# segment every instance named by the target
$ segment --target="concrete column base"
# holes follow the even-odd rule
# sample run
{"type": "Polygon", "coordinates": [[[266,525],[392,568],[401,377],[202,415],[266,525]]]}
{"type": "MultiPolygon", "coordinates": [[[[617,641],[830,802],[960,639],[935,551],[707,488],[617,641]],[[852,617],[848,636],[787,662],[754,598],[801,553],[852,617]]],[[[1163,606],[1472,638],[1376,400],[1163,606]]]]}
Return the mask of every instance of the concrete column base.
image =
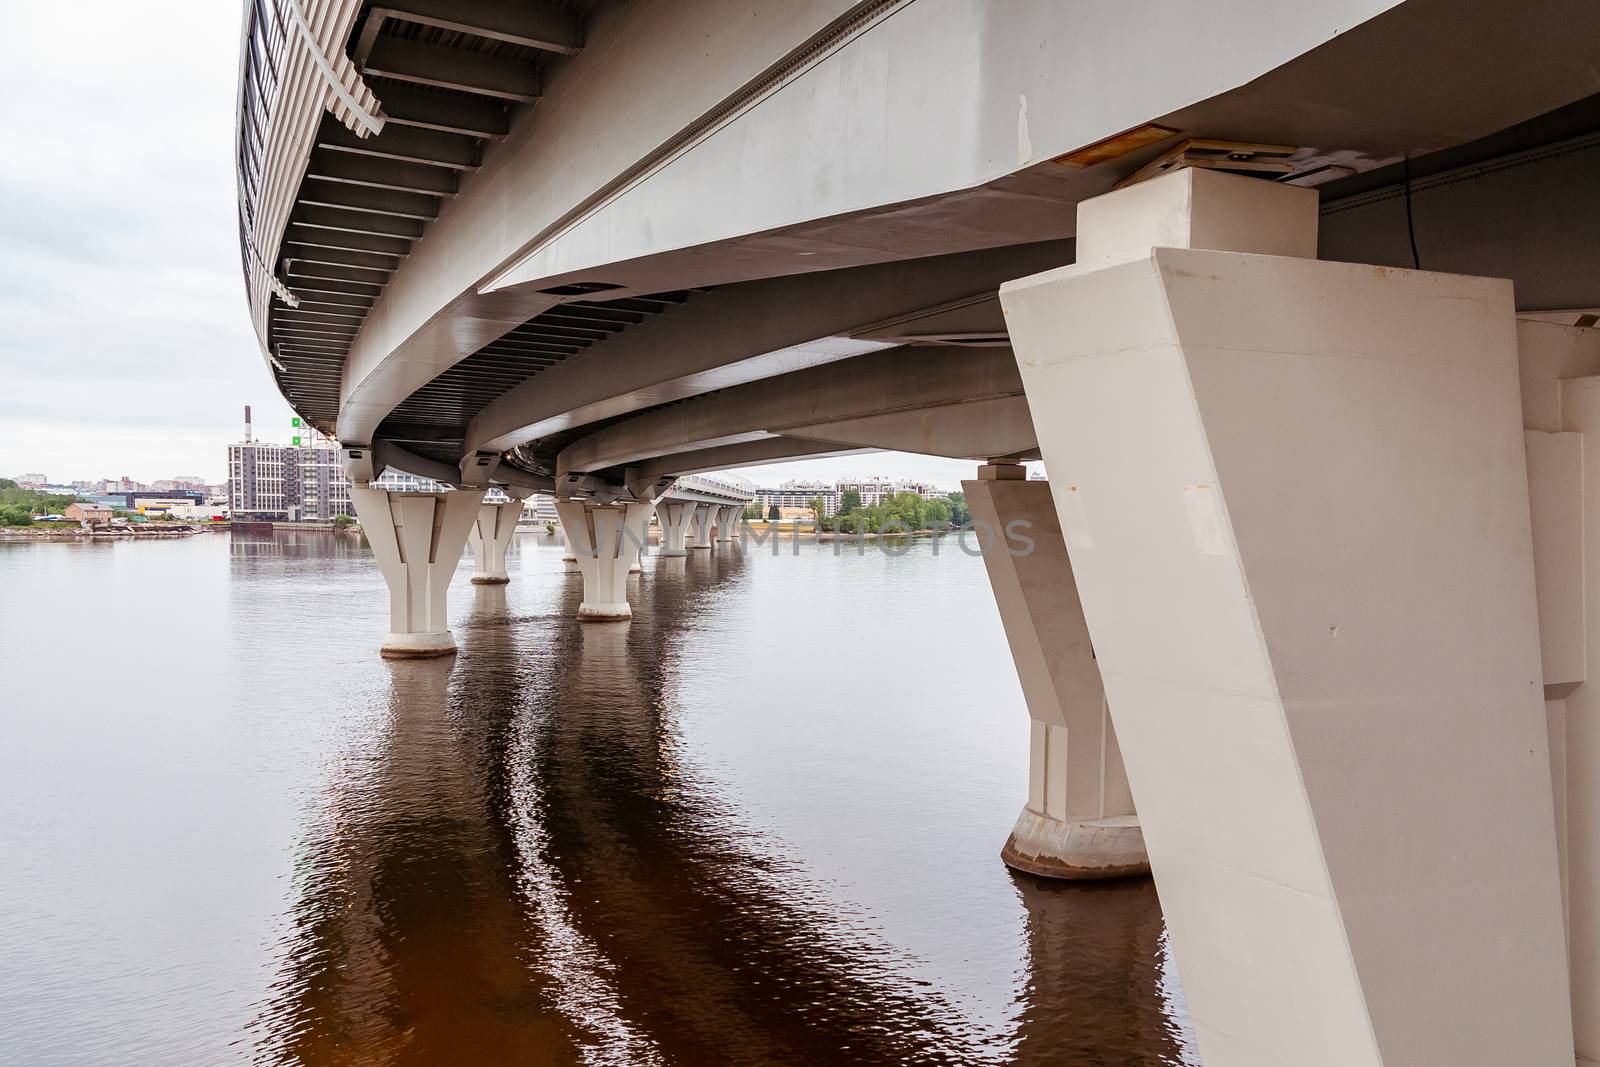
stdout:
{"type": "Polygon", "coordinates": [[[1143,876],[1150,874],[1150,864],[1137,814],[1068,821],[1054,818],[1024,808],[1001,852],[1001,858],[1009,867],[1042,877],[1072,880],[1099,880],[1143,876]]]}
{"type": "Polygon", "coordinates": [[[456,654],[457,646],[452,634],[449,630],[438,633],[390,633],[380,647],[380,657],[387,659],[429,659],[456,654]]]}
{"type": "Polygon", "coordinates": [[[508,584],[510,580],[508,576],[482,575],[475,574],[470,579],[471,584],[478,585],[501,585],[508,584]]]}

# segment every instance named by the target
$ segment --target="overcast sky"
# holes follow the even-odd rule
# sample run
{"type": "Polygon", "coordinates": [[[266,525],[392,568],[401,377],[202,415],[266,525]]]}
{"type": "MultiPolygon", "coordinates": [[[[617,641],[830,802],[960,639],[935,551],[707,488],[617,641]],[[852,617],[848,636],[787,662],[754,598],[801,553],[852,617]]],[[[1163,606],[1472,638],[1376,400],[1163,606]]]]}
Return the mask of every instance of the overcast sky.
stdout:
{"type": "Polygon", "coordinates": [[[273,386],[250,327],[240,274],[232,154],[240,8],[236,2],[85,0],[73,3],[15,5],[0,43],[0,351],[0,476],[39,471],[58,481],[123,475],[146,481],[186,473],[222,480],[226,443],[239,437],[242,404],[255,404],[258,424],[286,426],[290,413],[273,386]]]}
{"type": "MultiPolygon", "coordinates": [[[[290,412],[272,383],[249,322],[239,262],[233,157],[240,5],[229,0],[77,0],[71,3],[12,5],[0,43],[0,476],[40,472],[59,482],[127,475],[143,482],[185,474],[223,480],[226,444],[239,438],[243,404],[253,404],[258,437],[287,441],[290,412]]],[[[774,466],[742,472],[760,482],[877,474],[930,480],[950,490],[974,465],[892,452],[774,466]]]]}

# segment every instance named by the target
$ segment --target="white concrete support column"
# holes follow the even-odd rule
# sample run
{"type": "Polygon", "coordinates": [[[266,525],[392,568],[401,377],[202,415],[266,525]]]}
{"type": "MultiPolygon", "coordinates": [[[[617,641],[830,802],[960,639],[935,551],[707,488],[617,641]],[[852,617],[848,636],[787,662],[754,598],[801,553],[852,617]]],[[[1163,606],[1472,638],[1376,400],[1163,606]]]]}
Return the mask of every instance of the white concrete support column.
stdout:
{"type": "Polygon", "coordinates": [[[1535,597],[1510,283],[1315,260],[1316,192],[1215,172],[1188,169],[1080,205],[1077,265],[1007,284],[1001,295],[1206,1067],[1237,1065],[1511,1064],[1567,1067],[1574,1059],[1535,597]]]}
{"type": "Polygon", "coordinates": [[[448,626],[447,591],[483,497],[483,489],[466,489],[442,493],[390,492],[355,483],[350,489],[352,502],[390,591],[390,632],[379,651],[385,658],[421,658],[451,654],[457,648],[448,626]]]}
{"type": "Polygon", "coordinates": [[[1600,331],[1532,321],[1518,324],[1520,371],[1530,488],[1534,560],[1539,609],[1545,704],[1549,728],[1556,817],[1567,911],[1575,1043],[1580,1067],[1600,1067],[1600,688],[1588,681],[1588,663],[1600,664],[1600,583],[1591,576],[1600,575],[1600,331]]]}
{"type": "Polygon", "coordinates": [[[509,580],[505,564],[507,551],[515,533],[522,509],[520,499],[507,502],[479,505],[475,520],[469,530],[468,541],[474,550],[476,566],[470,582],[479,585],[506,584],[509,580]]]}
{"type": "Polygon", "coordinates": [[[706,503],[694,503],[689,528],[689,536],[690,548],[694,550],[710,550],[712,546],[711,535],[714,518],[713,505],[706,503]]]}
{"type": "Polygon", "coordinates": [[[724,505],[716,507],[715,511],[716,531],[716,542],[722,544],[731,544],[735,541],[742,508],[736,505],[724,505]]]}
{"type": "Polygon", "coordinates": [[[695,512],[696,504],[677,500],[660,500],[656,506],[656,514],[662,533],[660,555],[668,558],[686,556],[688,536],[695,512]]]}
{"type": "Polygon", "coordinates": [[[558,500],[556,507],[581,572],[584,592],[578,615],[581,621],[611,621],[631,618],[632,612],[627,599],[627,578],[644,538],[653,504],[635,501],[601,504],[586,500],[558,500]]]}
{"type": "Polygon", "coordinates": [[[1048,482],[1026,480],[1026,469],[1015,463],[990,463],[980,468],[978,478],[962,484],[1031,718],[1029,797],[1001,853],[1009,866],[1042,876],[1071,879],[1097,879],[1147,874],[1149,863],[1069,562],[1048,482]]]}

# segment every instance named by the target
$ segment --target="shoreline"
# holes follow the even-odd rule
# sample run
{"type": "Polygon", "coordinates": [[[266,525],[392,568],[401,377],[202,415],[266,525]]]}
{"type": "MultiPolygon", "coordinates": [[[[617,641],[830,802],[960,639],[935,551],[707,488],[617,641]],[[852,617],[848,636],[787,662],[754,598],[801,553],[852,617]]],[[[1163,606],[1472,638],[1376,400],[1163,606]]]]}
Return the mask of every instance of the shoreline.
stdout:
{"type": "MultiPolygon", "coordinates": [[[[52,527],[0,527],[0,542],[57,542],[177,539],[207,533],[231,531],[260,534],[287,531],[363,534],[360,524],[339,527],[327,522],[239,522],[154,528],[148,525],[108,529],[103,526],[91,529],[52,527]]],[[[954,533],[959,534],[961,529],[901,531],[885,533],[843,533],[821,530],[805,525],[746,523],[743,529],[758,535],[763,542],[770,537],[804,538],[820,542],[852,542],[939,537],[954,533]]],[[[536,532],[548,536],[542,524],[519,524],[516,534],[536,532]]],[[[660,528],[652,525],[647,532],[647,543],[655,545],[661,542],[660,528]]]]}
{"type": "Polygon", "coordinates": [[[207,531],[207,527],[186,527],[152,530],[121,528],[116,530],[98,529],[70,529],[54,527],[39,529],[31,527],[0,527],[0,542],[55,542],[176,539],[195,535],[207,531]]]}
{"type": "Polygon", "coordinates": [[[862,533],[843,533],[831,531],[817,531],[813,529],[812,534],[815,540],[820,541],[842,540],[848,542],[868,540],[918,538],[942,536],[957,530],[935,530],[929,529],[910,531],[897,531],[889,533],[866,532],[862,533]]]}

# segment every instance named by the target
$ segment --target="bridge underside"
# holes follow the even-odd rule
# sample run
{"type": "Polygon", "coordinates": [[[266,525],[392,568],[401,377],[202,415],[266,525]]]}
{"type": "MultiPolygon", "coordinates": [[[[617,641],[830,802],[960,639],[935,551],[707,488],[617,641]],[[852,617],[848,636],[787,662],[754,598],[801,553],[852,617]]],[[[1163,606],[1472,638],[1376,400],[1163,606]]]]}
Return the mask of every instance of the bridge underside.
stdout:
{"type": "MultiPolygon", "coordinates": [[[[696,397],[901,345],[923,350],[1004,346],[1007,337],[994,295],[1000,281],[1073,260],[1074,205],[1107,190],[1188,136],[1295,147],[1286,181],[1316,186],[1323,206],[1322,258],[1398,266],[1426,268],[1514,278],[1521,310],[1572,316],[1600,306],[1591,253],[1600,234],[1593,175],[1600,113],[1581,47],[1597,16],[1588,4],[1541,0],[1513,11],[1488,1],[1335,4],[1302,40],[1283,30],[1214,57],[1215,75],[1196,78],[1207,29],[1187,45],[1149,40],[1123,71],[1087,83],[1069,60],[1124,45],[1057,4],[841,3],[763,14],[759,25],[730,30],[724,4],[702,3],[640,19],[607,2],[502,5],[407,1],[359,7],[345,49],[384,109],[383,130],[366,137],[331,115],[321,117],[274,265],[295,307],[274,296],[264,337],[286,397],[319,428],[437,476],[481,450],[504,452],[511,477],[555,476],[564,449],[627,418],[696,397]],[[702,39],[719,77],[684,84],[675,46],[702,39]],[[631,95],[651,77],[673,77],[684,98],[641,107],[631,95]],[[567,125],[613,121],[617,149],[572,141],[567,125]],[[864,114],[871,93],[923,95],[926,108],[864,114]],[[981,33],[987,50],[951,52],[952,25],[981,33]],[[1052,41],[1055,51],[1017,48],[1022,41],[1052,41]]],[[[816,441],[970,455],[984,442],[856,415],[848,432],[823,437],[752,426],[807,453],[816,441]]],[[[1231,22],[1252,24],[1246,3],[1231,22]]]]}
{"type": "MultiPolygon", "coordinates": [[[[1002,376],[1015,363],[996,293],[1000,281],[1074,260],[1073,240],[1066,238],[691,287],[645,296],[579,300],[537,315],[417,390],[378,426],[378,436],[445,466],[483,449],[505,452],[508,467],[547,477],[573,469],[620,481],[627,466],[647,463],[653,472],[702,470],[709,449],[726,465],[744,465],[847,448],[889,449],[960,458],[1036,457],[1039,452],[1017,378],[976,389],[956,377],[993,363],[1002,376]],[[576,314],[607,307],[620,320],[588,335],[572,353],[528,355],[522,336],[569,308],[576,314]],[[912,383],[921,391],[903,396],[897,382],[912,383]],[[651,427],[679,426],[652,438],[651,427]]],[[[1600,220],[1600,97],[1592,97],[1509,129],[1409,161],[1336,178],[1321,186],[1321,258],[1514,279],[1520,314],[1575,324],[1600,311],[1600,273],[1594,267],[1600,220]]],[[[1071,204],[1039,200],[1031,234],[1065,231],[1071,204]]],[[[649,266],[643,287],[675,269],[669,254],[649,266]]],[[[616,265],[605,277],[626,279],[637,265],[616,265]]],[[[693,260],[716,254],[717,249],[695,249],[693,260]]],[[[1124,169],[1135,167],[1148,153],[1135,153],[1124,169]]]]}
{"type": "MultiPolygon", "coordinates": [[[[508,472],[554,477],[564,450],[637,416],[742,386],[904,346],[936,359],[944,349],[975,353],[1008,343],[994,293],[1002,281],[1073,260],[1074,204],[1108,189],[1187,136],[1298,146],[1287,181],[1316,186],[1322,203],[1322,258],[1398,266],[1434,269],[1514,278],[1520,310],[1576,316],[1600,305],[1600,283],[1590,265],[1600,228],[1592,174],[1599,159],[1600,102],[1575,94],[1548,41],[1488,4],[1454,12],[1459,32],[1437,58],[1438,4],[1404,3],[1222,94],[1149,116],[1126,137],[1009,170],[978,184],[705,241],[721,224],[712,202],[674,199],[685,181],[705,187],[722,161],[722,142],[741,138],[746,154],[777,153],[778,97],[759,97],[659,163],[493,262],[460,294],[418,288],[442,270],[434,261],[484,243],[472,225],[495,218],[490,194],[512,195],[515,166],[541,158],[527,138],[575,104],[563,81],[583,65],[581,17],[534,29],[366,15],[355,50],[385,61],[364,68],[392,120],[381,134],[361,140],[325,116],[283,252],[282,266],[301,307],[275,309],[270,346],[289,371],[288,394],[316,424],[354,443],[384,443],[440,473],[482,450],[505,453],[508,472]],[[409,336],[367,316],[376,307],[394,320],[414,305],[425,314],[409,336]],[[1412,40],[1429,40],[1428,61],[1379,67],[1412,40]],[[608,254],[634,248],[641,254],[606,260],[591,235],[609,227],[608,254]],[[487,58],[454,76],[462,54],[487,58]],[[528,92],[513,92],[513,69],[522,69],[528,92]],[[1384,69],[1381,92],[1367,73],[1384,69]]],[[[1029,453],[1026,431],[1014,425],[991,443],[898,418],[888,409],[811,422],[845,424],[824,435],[803,426],[749,425],[744,440],[791,438],[802,455],[819,443],[902,448],[955,456],[1029,453]]],[[[838,45],[838,63],[898,26],[915,45],[914,6],[838,45]]],[[[822,146],[818,172],[850,166],[874,148],[846,141],[822,146]]],[[[815,123],[828,99],[819,88],[788,110],[815,123]]],[[[664,441],[648,459],[734,442],[664,441]]],[[[793,73],[792,96],[826,76],[826,63],[793,73]]],[[[1586,8],[1550,2],[1547,16],[1581,26],[1586,8]]],[[[1048,4],[1017,12],[1018,21],[1058,19],[1048,4]]],[[[604,6],[589,14],[591,43],[607,30],[604,6]]],[[[1015,100],[1001,113],[1019,131],[1015,100]]]]}
{"type": "Polygon", "coordinates": [[[667,556],[707,550],[736,523],[734,502],[667,495],[677,477],[798,457],[887,448],[982,462],[967,491],[993,534],[1023,522],[1028,552],[992,535],[982,547],[1034,724],[1029,803],[1006,848],[1009,863],[1053,873],[1135,870],[1148,847],[1207,1063],[1538,1063],[1600,1057],[1600,718],[1585,677],[1600,619],[1599,492],[1587,487],[1600,393],[1600,88],[1593,59],[1600,9],[1582,0],[1336,0],[1291,11],[1272,3],[1085,5],[1067,0],[903,0],[550,5],[343,0],[360,8],[345,52],[388,113],[379,133],[323,116],[274,269],[290,298],[273,297],[265,341],[289,400],[345,445],[358,484],[390,465],[463,487],[438,497],[356,496],[393,591],[397,655],[448,651],[443,589],[466,537],[476,536],[484,578],[502,579],[504,522],[477,500],[488,485],[555,493],[591,621],[627,618],[627,586],[653,513],[667,556]],[[1039,457],[1053,481],[1029,488],[1016,461],[1039,457]]]}
{"type": "MultiPolygon", "coordinates": [[[[963,458],[1037,455],[1031,426],[1015,380],[979,397],[938,381],[948,368],[986,360],[1012,361],[1005,325],[995,294],[1001,281],[1074,259],[1073,241],[1066,239],[623,297],[568,300],[478,349],[406,398],[378,425],[377,438],[426,463],[399,461],[396,466],[445,480],[464,456],[487,449],[506,453],[507,468],[548,477],[571,466],[616,479],[626,463],[648,462],[662,472],[703,470],[702,455],[711,446],[762,443],[757,448],[719,452],[723,467],[829,452],[822,445],[900,450],[963,458]],[[859,402],[801,417],[760,417],[745,401],[764,394],[776,398],[773,410],[827,382],[870,382],[898,372],[930,383],[929,395],[910,405],[887,389],[876,404],[859,402]],[[727,430],[643,441],[623,458],[590,456],[606,438],[642,430],[616,428],[648,414],[656,422],[717,423],[727,430]],[[745,412],[730,423],[718,412],[745,412]]],[[[1514,279],[1520,313],[1573,324],[1600,310],[1600,272],[1592,266],[1600,240],[1600,98],[1592,98],[1507,131],[1411,161],[1409,194],[1398,163],[1323,186],[1322,258],[1405,267],[1416,261],[1425,268],[1514,279]]]]}

